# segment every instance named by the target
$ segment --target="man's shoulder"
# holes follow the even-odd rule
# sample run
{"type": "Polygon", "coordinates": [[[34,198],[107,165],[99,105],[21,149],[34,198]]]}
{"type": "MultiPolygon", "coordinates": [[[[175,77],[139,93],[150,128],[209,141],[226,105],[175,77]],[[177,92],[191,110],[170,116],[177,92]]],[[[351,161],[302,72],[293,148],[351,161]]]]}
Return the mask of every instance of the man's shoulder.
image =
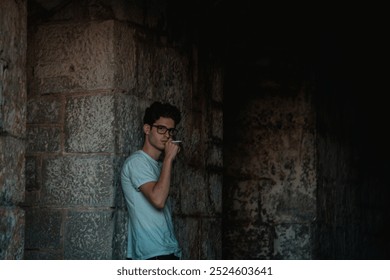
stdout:
{"type": "Polygon", "coordinates": [[[145,156],[143,151],[141,150],[137,150],[139,151],[136,151],[131,154],[130,155],[126,160],[126,162],[136,161],[141,160],[145,160],[146,157],[145,156]]]}
{"type": "Polygon", "coordinates": [[[144,155],[143,156],[144,152],[142,150],[138,150],[130,154],[129,158],[139,157],[143,157],[144,155]]]}
{"type": "Polygon", "coordinates": [[[147,165],[147,160],[143,154],[144,153],[140,150],[134,152],[127,157],[123,164],[122,171],[125,175],[126,174],[132,170],[139,170],[137,169],[144,167],[146,163],[147,165]]]}

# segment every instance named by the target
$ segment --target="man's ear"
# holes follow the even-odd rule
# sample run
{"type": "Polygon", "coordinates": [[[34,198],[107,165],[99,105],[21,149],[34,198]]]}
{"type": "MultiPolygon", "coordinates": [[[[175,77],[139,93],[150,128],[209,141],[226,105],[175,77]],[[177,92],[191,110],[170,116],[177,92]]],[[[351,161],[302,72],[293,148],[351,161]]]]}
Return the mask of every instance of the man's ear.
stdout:
{"type": "Polygon", "coordinates": [[[150,133],[151,127],[149,124],[144,124],[143,126],[143,130],[146,135],[150,133]]]}

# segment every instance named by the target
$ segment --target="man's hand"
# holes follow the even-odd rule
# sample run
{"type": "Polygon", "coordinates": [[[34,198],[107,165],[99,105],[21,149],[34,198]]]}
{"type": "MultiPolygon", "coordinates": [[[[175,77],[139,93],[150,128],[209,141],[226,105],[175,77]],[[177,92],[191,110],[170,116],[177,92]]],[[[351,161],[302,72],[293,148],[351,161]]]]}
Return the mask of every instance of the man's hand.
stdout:
{"type": "Polygon", "coordinates": [[[166,142],[165,147],[165,159],[172,160],[174,160],[176,156],[180,151],[180,146],[176,143],[172,143],[172,140],[170,140],[166,142]]]}

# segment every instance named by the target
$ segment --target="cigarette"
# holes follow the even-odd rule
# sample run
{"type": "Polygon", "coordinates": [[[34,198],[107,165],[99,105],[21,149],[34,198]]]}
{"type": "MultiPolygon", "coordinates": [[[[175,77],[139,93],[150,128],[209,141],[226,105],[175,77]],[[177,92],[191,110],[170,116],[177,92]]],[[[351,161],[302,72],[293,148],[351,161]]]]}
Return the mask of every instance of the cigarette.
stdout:
{"type": "Polygon", "coordinates": [[[183,142],[180,140],[174,140],[170,142],[175,143],[177,144],[183,142]]]}

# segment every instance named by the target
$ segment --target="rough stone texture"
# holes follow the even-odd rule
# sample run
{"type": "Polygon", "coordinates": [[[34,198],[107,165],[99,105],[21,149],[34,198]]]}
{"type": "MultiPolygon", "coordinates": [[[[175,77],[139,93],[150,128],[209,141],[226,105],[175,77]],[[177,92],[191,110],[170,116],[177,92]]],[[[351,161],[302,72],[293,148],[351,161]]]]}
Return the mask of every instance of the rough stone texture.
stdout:
{"type": "Polygon", "coordinates": [[[65,117],[65,151],[70,152],[114,152],[115,137],[114,134],[114,120],[115,116],[114,105],[114,97],[111,95],[100,95],[96,96],[76,97],[67,99],[65,117]]]}
{"type": "Polygon", "coordinates": [[[206,162],[208,166],[213,167],[218,167],[222,169],[223,165],[222,148],[220,145],[210,144],[208,148],[206,162]]]}
{"type": "Polygon", "coordinates": [[[39,25],[34,37],[35,39],[33,48],[35,60],[33,65],[34,69],[34,83],[33,90],[41,94],[50,93],[65,93],[112,88],[114,83],[114,57],[113,34],[114,25],[113,21],[104,21],[102,22],[78,23],[54,24],[39,25]]]}
{"type": "Polygon", "coordinates": [[[27,129],[27,148],[26,146],[27,151],[31,153],[50,152],[60,152],[62,137],[62,129],[59,127],[55,127],[33,126],[29,125],[27,129]]]}
{"type": "Polygon", "coordinates": [[[194,170],[189,169],[183,170],[185,168],[177,166],[174,166],[173,172],[175,172],[173,180],[172,195],[178,194],[180,197],[175,200],[178,205],[176,209],[181,213],[187,215],[205,214],[211,211],[210,204],[207,196],[208,192],[207,188],[206,179],[204,175],[194,170]]]}
{"type": "Polygon", "coordinates": [[[182,248],[182,255],[183,259],[191,259],[191,256],[198,256],[200,253],[200,246],[198,238],[199,238],[199,220],[195,218],[176,216],[174,215],[173,217],[176,234],[177,239],[178,239],[182,248]],[[182,244],[180,241],[182,241],[185,240],[185,244],[182,244]]]}
{"type": "Polygon", "coordinates": [[[16,2],[7,0],[0,3],[0,10],[5,12],[0,13],[0,207],[2,222],[1,224],[5,223],[6,227],[2,227],[1,233],[2,237],[1,246],[2,255],[0,259],[5,258],[19,258],[23,251],[19,246],[24,246],[18,232],[24,230],[21,210],[14,207],[24,200],[24,158],[25,152],[24,143],[21,137],[24,137],[25,131],[25,119],[26,77],[25,73],[26,53],[26,1],[20,1],[16,2]],[[8,210],[10,206],[13,210],[8,210]]]}
{"type": "Polygon", "coordinates": [[[112,250],[112,259],[126,259],[127,247],[128,214],[124,197],[121,185],[120,179],[120,175],[121,169],[125,160],[128,156],[119,156],[115,158],[115,180],[114,184],[115,188],[115,209],[113,213],[114,228],[112,250]]]}
{"type": "Polygon", "coordinates": [[[27,124],[57,124],[61,123],[62,105],[62,98],[58,98],[58,96],[49,96],[31,97],[29,96],[27,104],[27,124]]]}
{"type": "Polygon", "coordinates": [[[263,259],[267,259],[274,254],[274,243],[273,245],[274,230],[271,226],[259,223],[253,223],[248,226],[248,220],[230,220],[228,225],[223,225],[227,230],[223,232],[224,236],[224,240],[234,240],[234,243],[224,244],[223,249],[223,257],[229,259],[255,259],[259,260],[263,259]],[[240,231],[237,230],[239,227],[240,231]]]}
{"type": "Polygon", "coordinates": [[[259,257],[267,259],[279,258],[284,259],[311,259],[313,249],[311,245],[312,232],[308,231],[304,234],[300,234],[299,243],[288,239],[293,236],[286,231],[291,231],[291,227],[281,226],[285,224],[295,224],[298,228],[311,223],[316,218],[316,193],[315,136],[314,132],[315,122],[310,99],[306,99],[304,88],[300,90],[290,88],[291,93],[289,97],[284,96],[261,94],[251,96],[236,105],[237,116],[230,124],[228,135],[229,141],[225,150],[225,181],[227,185],[224,201],[226,215],[225,229],[228,233],[225,242],[238,245],[228,250],[229,258],[254,258],[259,257]],[[250,244],[258,234],[246,235],[249,229],[256,233],[261,228],[266,228],[275,232],[276,236],[268,234],[262,235],[265,249],[259,247],[255,250],[244,251],[241,247],[250,248],[243,240],[239,241],[234,238],[242,238],[250,244]],[[236,230],[242,234],[237,234],[236,230]]]}
{"type": "Polygon", "coordinates": [[[184,217],[174,216],[177,238],[180,240],[185,240],[186,242],[182,244],[183,259],[222,259],[222,250],[220,224],[220,219],[216,218],[202,217],[202,220],[198,217],[184,217]]]}
{"type": "Polygon", "coordinates": [[[279,259],[289,259],[306,260],[312,258],[312,244],[313,232],[311,232],[310,225],[300,224],[278,224],[275,228],[274,251],[274,258],[279,259]]]}
{"type": "MultiPolygon", "coordinates": [[[[124,138],[116,135],[117,131],[126,131],[126,136],[130,134],[127,127],[129,119],[121,120],[120,127],[116,127],[117,122],[116,117],[118,104],[118,117],[127,116],[122,101],[130,99],[123,94],[123,89],[115,89],[115,87],[131,89],[135,80],[124,75],[135,72],[129,68],[135,65],[128,54],[132,49],[131,44],[120,42],[124,37],[131,42],[132,32],[114,31],[114,21],[84,23],[42,24],[31,30],[31,42],[29,66],[30,71],[29,88],[28,119],[29,137],[27,169],[28,183],[28,193],[25,210],[30,213],[26,230],[29,240],[26,246],[26,258],[33,259],[106,259],[112,257],[113,230],[103,231],[108,226],[103,214],[105,207],[109,209],[114,206],[117,199],[119,165],[123,158],[113,156],[117,149],[129,149],[123,146],[124,138]],[[37,207],[44,209],[49,217],[57,217],[58,211],[65,217],[69,207],[77,210],[68,217],[45,224],[39,221],[39,210],[33,210],[37,207]],[[61,234],[59,242],[53,234],[53,240],[40,241],[39,230],[47,227],[65,229],[61,234]],[[92,237],[88,244],[84,242],[89,231],[83,231],[81,226],[77,222],[77,217],[98,229],[95,234],[103,239],[92,237]],[[80,214],[86,206],[90,209],[90,214],[80,214]],[[97,242],[93,249],[88,247],[91,242],[97,242]]],[[[117,24],[118,28],[129,31],[125,24],[117,24]]],[[[112,230],[114,220],[109,219],[112,230]]]]}
{"type": "Polygon", "coordinates": [[[138,73],[137,68],[138,62],[139,64],[137,53],[138,49],[136,41],[136,29],[130,27],[129,25],[115,21],[114,24],[113,36],[114,40],[113,44],[114,52],[114,65],[115,69],[114,76],[114,81],[115,87],[122,90],[127,93],[133,93],[137,91],[137,79],[138,73]]]}
{"type": "Polygon", "coordinates": [[[223,209],[222,208],[222,200],[223,180],[223,175],[218,173],[211,173],[209,176],[208,181],[209,199],[214,213],[222,214],[223,209]]]}
{"type": "Polygon", "coordinates": [[[223,163],[221,146],[223,134],[221,106],[212,99],[211,89],[215,90],[221,86],[216,84],[219,80],[214,78],[219,71],[217,67],[195,62],[200,64],[193,67],[195,70],[193,80],[199,82],[192,91],[192,99],[187,98],[184,103],[183,122],[183,131],[179,137],[184,140],[183,147],[174,166],[173,184],[171,191],[176,218],[175,223],[179,241],[182,245],[185,259],[217,259],[222,258],[222,248],[221,219],[219,215],[222,211],[222,169],[223,163]]]}
{"type": "Polygon", "coordinates": [[[84,259],[88,260],[93,259],[112,259],[112,246],[114,223],[112,210],[101,211],[103,210],[96,210],[94,211],[72,211],[68,214],[65,229],[64,258],[67,259],[84,259]]]}
{"type": "Polygon", "coordinates": [[[137,93],[140,97],[147,98],[151,100],[161,100],[169,101],[179,106],[183,104],[187,93],[190,92],[188,58],[174,49],[167,47],[151,47],[151,38],[145,34],[139,34],[137,39],[137,66],[136,71],[141,74],[137,76],[137,93]]]}
{"type": "Polygon", "coordinates": [[[116,115],[115,113],[116,121],[116,135],[115,139],[116,143],[116,150],[120,155],[128,156],[130,152],[135,151],[141,148],[143,143],[143,132],[142,127],[143,125],[142,120],[144,112],[144,109],[148,106],[147,102],[140,100],[136,97],[131,95],[118,94],[116,96],[115,105],[116,115]]]}
{"type": "Polygon", "coordinates": [[[35,209],[33,208],[26,211],[26,228],[30,229],[26,231],[26,235],[25,244],[26,248],[38,250],[59,249],[61,248],[62,236],[61,228],[64,218],[63,211],[56,209],[57,210],[40,208],[35,209]]]}
{"type": "Polygon", "coordinates": [[[231,196],[234,198],[229,208],[229,212],[231,219],[240,219],[257,220],[261,220],[261,202],[261,191],[258,180],[241,180],[236,183],[235,187],[232,191],[231,196]]]}
{"type": "Polygon", "coordinates": [[[114,206],[113,170],[113,159],[109,156],[68,156],[66,157],[55,157],[45,159],[43,163],[43,183],[41,197],[41,204],[48,206],[90,206],[99,207],[103,206],[110,207],[114,206]]]}
{"type": "MultiPolygon", "coordinates": [[[[222,245],[221,220],[219,216],[215,216],[211,218],[203,218],[201,221],[200,231],[200,235],[198,238],[200,241],[200,249],[201,251],[199,255],[199,259],[204,259],[215,260],[222,259],[222,245]]],[[[188,257],[194,256],[196,254],[192,254],[188,257]]]]}
{"type": "Polygon", "coordinates": [[[25,72],[26,60],[27,38],[27,27],[26,29],[27,20],[26,1],[14,1],[6,0],[0,2],[0,10],[5,12],[0,13],[0,24],[1,28],[0,37],[0,125],[0,132],[5,132],[19,137],[24,136],[26,119],[26,76],[25,72]]]}
{"type": "Polygon", "coordinates": [[[63,259],[63,253],[61,249],[61,251],[51,250],[44,250],[40,251],[36,250],[32,250],[26,249],[24,255],[24,259],[27,260],[59,260],[63,259]]]}
{"type": "Polygon", "coordinates": [[[37,157],[30,157],[26,156],[25,161],[26,161],[25,168],[26,185],[26,189],[27,193],[29,191],[38,190],[40,185],[39,182],[38,170],[39,170],[37,157]]]}
{"type": "Polygon", "coordinates": [[[25,181],[25,155],[24,140],[16,139],[10,136],[0,136],[0,205],[16,205],[24,201],[25,181]]]}
{"type": "Polygon", "coordinates": [[[23,259],[24,247],[24,236],[25,220],[24,211],[17,207],[0,207],[0,259],[4,260],[18,260],[23,259]]]}
{"type": "Polygon", "coordinates": [[[5,0],[0,2],[0,124],[0,259],[22,259],[24,251],[24,212],[18,205],[24,201],[25,181],[24,171],[25,169],[25,149],[24,140],[26,128],[26,74],[25,70],[26,64],[27,34],[27,6],[26,1],[5,0]]]}
{"type": "Polygon", "coordinates": [[[127,258],[126,252],[127,244],[127,240],[128,218],[128,213],[125,207],[125,205],[121,206],[119,206],[117,210],[115,212],[115,223],[114,221],[115,226],[114,231],[113,246],[112,255],[112,259],[118,260],[122,260],[127,258]]]}

